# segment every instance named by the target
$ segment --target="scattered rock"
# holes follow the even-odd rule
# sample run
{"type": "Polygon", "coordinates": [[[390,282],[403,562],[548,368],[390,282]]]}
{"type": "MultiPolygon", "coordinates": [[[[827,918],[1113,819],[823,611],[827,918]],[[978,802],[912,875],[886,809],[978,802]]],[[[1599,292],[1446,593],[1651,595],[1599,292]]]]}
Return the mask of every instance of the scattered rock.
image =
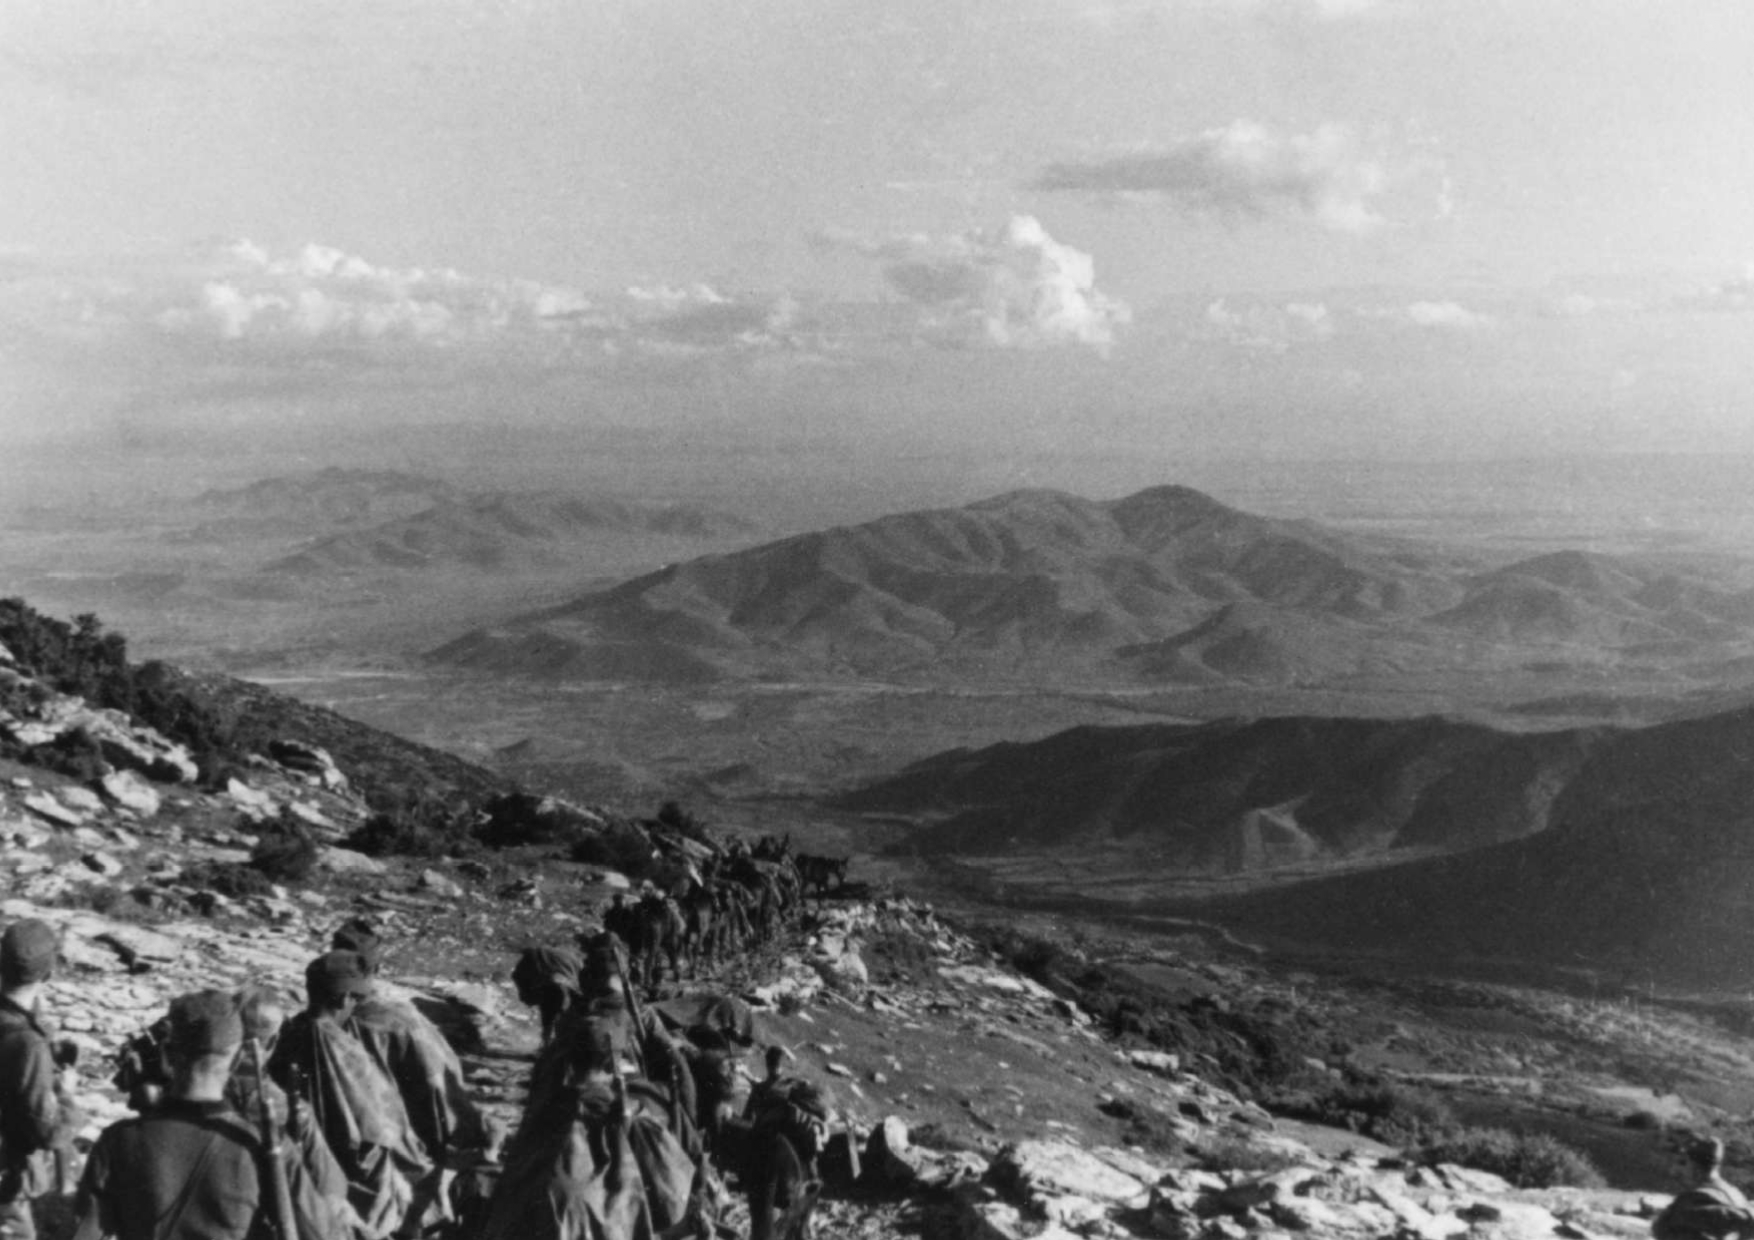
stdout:
{"type": "Polygon", "coordinates": [[[85,853],[81,858],[81,863],[94,872],[106,878],[113,878],[122,873],[124,868],[121,862],[107,853],[100,850],[85,853]]]}
{"type": "Polygon", "coordinates": [[[388,873],[388,866],[382,860],[354,850],[331,846],[323,846],[318,849],[318,868],[333,873],[380,875],[388,873]]]}
{"type": "Polygon", "coordinates": [[[417,887],[451,899],[462,899],[466,890],[459,884],[436,870],[429,868],[421,872],[417,881],[417,887]]]}
{"type": "Polygon", "coordinates": [[[35,792],[23,798],[23,804],[28,808],[42,817],[61,826],[78,827],[86,822],[86,816],[69,808],[53,796],[46,792],[35,792]]]}
{"type": "Polygon", "coordinates": [[[104,801],[95,793],[84,787],[76,785],[66,785],[57,790],[56,795],[62,804],[76,811],[86,814],[99,814],[105,809],[104,801]]]}

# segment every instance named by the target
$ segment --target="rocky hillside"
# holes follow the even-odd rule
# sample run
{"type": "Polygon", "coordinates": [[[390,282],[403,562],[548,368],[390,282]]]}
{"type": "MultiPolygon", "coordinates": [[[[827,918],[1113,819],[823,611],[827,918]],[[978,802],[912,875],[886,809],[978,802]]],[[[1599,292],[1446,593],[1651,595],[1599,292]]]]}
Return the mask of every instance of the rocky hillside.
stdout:
{"type": "MultiPolygon", "coordinates": [[[[1180,980],[1122,988],[1112,962],[996,944],[893,892],[814,903],[778,948],[670,986],[734,992],[755,1006],[758,1038],[790,1047],[794,1070],[829,1083],[840,1127],[865,1151],[862,1182],[831,1184],[818,1234],[887,1240],[905,1235],[1238,1237],[1249,1232],[1600,1237],[1642,1235],[1659,1198],[1597,1189],[1517,1190],[1499,1176],[1445,1159],[1474,1147],[1408,1135],[1416,1159],[1358,1134],[1285,1117],[1334,1107],[1350,1074],[1409,1064],[1408,1023],[1381,1032],[1383,1004],[1334,982],[1309,995],[1307,982],[1164,950],[1147,960],[1180,980]]],[[[627,874],[544,841],[423,858],[365,856],[344,844],[371,811],[354,789],[373,776],[311,744],[324,733],[282,737],[218,782],[196,783],[186,753],[165,735],[52,690],[12,663],[13,700],[37,703],[0,720],[10,741],[0,761],[0,920],[40,916],[63,930],[67,967],[45,1000],[49,1023],[83,1047],[81,1100],[90,1118],[83,1140],[124,1111],[107,1078],[117,1048],[185,989],[262,982],[299,994],[303,965],[344,918],[367,915],[388,929],[393,990],[428,1011],[460,1048],[481,1102],[509,1117],[521,1103],[536,1021],[516,1004],[507,974],[516,951],[529,943],[564,941],[595,919],[627,874]],[[69,768],[28,739],[78,708],[86,712],[102,767],[69,768]]],[[[1634,1044],[1572,1022],[1569,1044],[1547,1034],[1529,1039],[1528,1058],[1560,1044],[1584,1047],[1604,1064],[1643,1065],[1634,1044]]],[[[530,797],[517,817],[608,826],[603,813],[530,797]]],[[[1515,1041],[1497,1037],[1464,1064],[1498,1063],[1515,1041]]],[[[1749,1047],[1720,1030],[1702,1045],[1747,1059],[1749,1047]]],[[[1728,1123],[1723,1114],[1694,1108],[1690,1122],[1728,1123]]],[[[399,752],[388,738],[366,752],[399,752]]]]}
{"type": "Polygon", "coordinates": [[[1016,492],[961,508],[907,513],[683,563],[459,639],[436,651],[436,658],[467,666],[548,676],[597,678],[618,667],[624,675],[676,680],[748,675],[872,675],[1189,683],[1333,683],[1361,675],[1515,667],[1518,663],[1737,657],[1754,641],[1753,597],[1738,584],[1568,553],[1501,567],[1443,548],[1242,513],[1186,487],[1164,486],[1105,503],[1047,491],[1016,492]]]}
{"type": "Polygon", "coordinates": [[[1754,911],[1747,898],[1747,877],[1754,858],[1754,711],[1744,710],[1606,734],[1552,797],[1547,830],[1531,837],[1459,856],[1415,862],[1379,872],[1325,880],[1226,904],[1215,915],[1262,933],[1373,951],[1393,947],[1424,960],[1457,957],[1535,959],[1651,979],[1746,986],[1754,943],[1754,911]]]}
{"type": "MultiPolygon", "coordinates": [[[[1068,993],[1022,975],[966,934],[904,898],[822,906],[779,951],[694,984],[737,992],[755,1006],[758,1039],[791,1048],[790,1069],[828,1083],[838,1128],[850,1132],[865,1154],[861,1184],[832,1183],[819,1215],[818,1234],[885,1240],[921,1233],[972,1237],[1239,1236],[1260,1230],[1366,1236],[1642,1237],[1661,1196],[1597,1189],[1518,1190],[1495,1174],[1440,1161],[1426,1166],[1359,1134],[1284,1120],[1218,1082],[1205,1052],[1117,1036],[1068,993]]],[[[320,883],[229,897],[212,886],[213,866],[244,864],[255,824],[248,814],[257,796],[343,819],[347,799],[283,772],[263,770],[223,797],[170,791],[157,806],[96,803],[58,775],[0,768],[0,867],[24,881],[0,905],[0,919],[43,917],[63,930],[67,966],[44,1000],[51,1027],[83,1046],[81,1103],[90,1117],[82,1141],[126,1112],[106,1076],[121,1042],[160,1014],[170,996],[195,987],[264,983],[298,994],[303,966],[344,918],[367,914],[389,930],[391,991],[425,1009],[455,1041],[482,1104],[510,1118],[519,1106],[538,1031],[506,980],[513,953],[525,943],[568,939],[624,882],[612,872],[555,861],[385,862],[329,851],[320,883]]],[[[1193,964],[1241,1005],[1260,978],[1193,964]]]]}
{"type": "Polygon", "coordinates": [[[1095,885],[1076,894],[1051,880],[1052,860],[1101,858],[1108,878],[1130,871],[1134,884],[1112,899],[1127,908],[1210,919],[1279,944],[1434,961],[1517,961],[1695,983],[1746,985],[1754,931],[1746,884],[1754,850],[1754,708],[1741,708],[1645,726],[1516,733],[1438,718],[1395,720],[1295,718],[1073,730],[1036,742],[945,753],[840,799],[843,809],[915,817],[914,850],[1002,859],[1015,870],[1018,856],[1040,855],[1041,877],[1018,892],[1052,902],[1100,894],[1095,885]],[[1220,897],[1178,879],[1247,875],[1252,894],[1220,897]]]}
{"type": "Polygon", "coordinates": [[[1599,729],[1520,734],[1437,717],[1408,720],[1287,717],[1199,724],[1073,729],[1040,741],[941,754],[840,799],[842,809],[914,816],[931,822],[914,834],[913,845],[929,852],[993,853],[1022,848],[1078,849],[1098,842],[1135,848],[1159,874],[1240,874],[1323,861],[1389,860],[1405,850],[1459,851],[1534,835],[1548,828],[1555,798],[1611,734],[1599,729]]]}

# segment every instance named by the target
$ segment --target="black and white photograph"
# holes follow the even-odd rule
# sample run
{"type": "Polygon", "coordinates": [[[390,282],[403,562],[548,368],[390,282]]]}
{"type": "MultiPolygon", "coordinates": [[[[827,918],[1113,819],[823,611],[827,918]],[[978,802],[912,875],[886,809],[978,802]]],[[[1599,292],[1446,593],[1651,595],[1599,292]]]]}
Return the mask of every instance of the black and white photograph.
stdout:
{"type": "Polygon", "coordinates": [[[1754,1240],[1754,666],[1754,5],[1744,0],[0,0],[0,1240],[1754,1240]]]}

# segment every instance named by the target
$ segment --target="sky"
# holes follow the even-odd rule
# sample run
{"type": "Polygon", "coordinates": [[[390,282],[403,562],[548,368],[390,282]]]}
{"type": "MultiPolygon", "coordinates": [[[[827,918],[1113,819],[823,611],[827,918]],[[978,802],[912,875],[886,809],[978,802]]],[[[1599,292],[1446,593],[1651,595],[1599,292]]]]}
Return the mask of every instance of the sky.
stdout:
{"type": "Polygon", "coordinates": [[[1754,449],[1754,6],[1737,0],[612,0],[2,0],[0,31],[0,412],[20,442],[297,422],[386,429],[421,420],[702,425],[764,443],[826,435],[858,444],[983,443],[1047,454],[1098,441],[1172,456],[1429,457],[1754,449]]]}

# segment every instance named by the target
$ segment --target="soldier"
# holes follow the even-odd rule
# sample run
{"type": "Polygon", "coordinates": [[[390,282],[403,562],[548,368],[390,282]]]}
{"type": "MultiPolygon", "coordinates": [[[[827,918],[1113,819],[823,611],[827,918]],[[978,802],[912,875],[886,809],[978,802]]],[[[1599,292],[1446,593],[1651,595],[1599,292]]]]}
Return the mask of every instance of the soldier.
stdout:
{"type": "Polygon", "coordinates": [[[737,1138],[740,1176],[751,1214],[750,1240],[805,1240],[810,1234],[811,1215],[822,1186],[816,1164],[826,1139],[828,1100],[821,1088],[800,1078],[782,1076],[780,1069],[786,1052],[776,1044],[766,1052],[766,1077],[751,1089],[743,1121],[726,1129],[737,1138]]]}
{"type": "MultiPolygon", "coordinates": [[[[172,1079],[163,1101],[151,1112],[113,1124],[101,1134],[90,1154],[79,1190],[79,1221],[74,1240],[260,1240],[288,1221],[299,1240],[327,1240],[348,1234],[348,1224],[321,1195],[304,1190],[291,1193],[291,1220],[274,1220],[274,1206],[266,1175],[271,1165],[258,1133],[224,1098],[245,1033],[234,995],[210,990],[181,997],[171,1005],[167,1043],[172,1079]]],[[[290,1147],[280,1145],[281,1175],[296,1176],[297,1155],[290,1147]]]]}
{"type": "Polygon", "coordinates": [[[1743,1194],[1722,1177],[1723,1142],[1713,1139],[1705,1139],[1696,1143],[1689,1152],[1689,1161],[1697,1179],[1695,1185],[1677,1196],[1653,1221],[1651,1231],[1655,1240],[1721,1240],[1734,1236],[1754,1236],[1754,1214],[1743,1194]]]}
{"type": "Polygon", "coordinates": [[[381,1237],[401,1228],[411,1235],[418,1230],[422,1203],[415,1202],[414,1187],[430,1177],[434,1165],[412,1124],[395,1083],[345,1026],[372,986],[363,963],[355,952],[333,951],[311,962],[306,971],[309,1007],[286,1021],[269,1064],[270,1075],[285,1090],[308,1100],[318,1126],[349,1182],[349,1199],[370,1237],[381,1237]]]}
{"type": "MultiPolygon", "coordinates": [[[[284,1133],[283,1142],[296,1154],[293,1173],[289,1178],[295,1198],[303,1191],[323,1196],[335,1216],[346,1220],[350,1228],[358,1225],[348,1198],[348,1179],[316,1126],[309,1107],[302,1098],[290,1096],[271,1079],[257,1074],[252,1055],[240,1059],[227,1086],[225,1098],[239,1114],[255,1122],[260,1115],[265,1101],[273,1123],[284,1133]]],[[[287,1005],[275,991],[251,984],[235,996],[246,1040],[258,1043],[265,1062],[273,1053],[289,1013],[287,1005]]]]}
{"type": "Polygon", "coordinates": [[[624,946],[631,946],[637,934],[636,915],[634,909],[627,903],[625,894],[617,892],[612,898],[610,907],[602,913],[603,928],[621,941],[624,946]]]}
{"type": "Polygon", "coordinates": [[[15,921],[0,938],[0,1236],[8,1240],[29,1240],[37,1235],[31,1202],[53,1186],[56,1151],[66,1151],[82,1119],[70,1100],[73,1084],[71,1069],[57,1074],[56,1053],[36,1016],[42,992],[58,961],[59,947],[56,931],[38,919],[15,921]]]}

